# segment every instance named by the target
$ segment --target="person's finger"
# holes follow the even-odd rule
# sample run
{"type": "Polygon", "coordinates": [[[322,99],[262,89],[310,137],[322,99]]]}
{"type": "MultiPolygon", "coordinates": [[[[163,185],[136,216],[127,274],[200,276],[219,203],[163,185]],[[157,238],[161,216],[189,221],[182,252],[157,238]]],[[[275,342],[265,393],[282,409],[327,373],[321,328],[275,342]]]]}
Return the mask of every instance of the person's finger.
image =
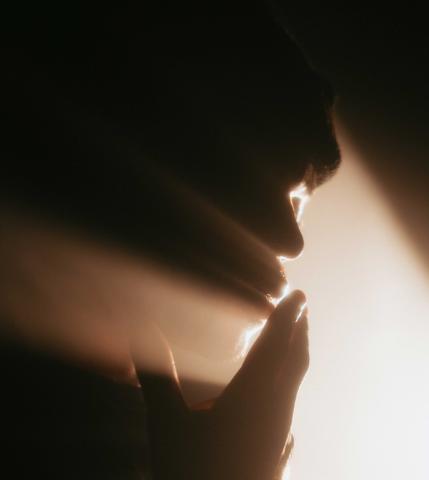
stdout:
{"type": "Polygon", "coordinates": [[[212,412],[222,418],[228,429],[228,435],[232,443],[240,446],[241,450],[250,456],[260,458],[259,464],[274,469],[280,459],[290,427],[290,422],[296,390],[295,382],[291,382],[292,394],[287,398],[285,394],[285,383],[279,390],[279,380],[282,381],[289,350],[293,347],[291,342],[297,319],[305,305],[306,301],[303,292],[297,291],[290,294],[277,308],[270,317],[261,334],[251,349],[242,366],[216,403],[212,412]]]}
{"type": "Polygon", "coordinates": [[[294,325],[302,312],[306,305],[306,298],[303,292],[296,290],[280,303],[270,316],[264,328],[243,363],[241,372],[248,370],[263,368],[266,369],[270,367],[280,367],[281,361],[285,359],[294,325]]]}
{"type": "Polygon", "coordinates": [[[237,409],[241,402],[243,407],[254,404],[255,408],[259,408],[258,402],[266,400],[270,401],[280,372],[283,368],[288,353],[293,327],[306,301],[305,296],[301,291],[294,291],[276,308],[268,320],[260,335],[249,352],[240,369],[222,394],[218,402],[231,401],[237,402],[237,409]]]}
{"type": "Polygon", "coordinates": [[[272,398],[271,421],[275,424],[282,425],[285,433],[289,431],[291,424],[296,397],[301,383],[309,365],[308,334],[308,323],[307,316],[303,315],[293,326],[287,357],[285,361],[284,366],[281,370],[276,384],[276,388],[272,398]]]}
{"type": "Polygon", "coordinates": [[[288,383],[290,385],[294,384],[299,386],[309,366],[309,352],[308,329],[308,318],[307,314],[303,314],[299,320],[294,326],[291,336],[290,344],[283,373],[282,372],[283,378],[280,379],[280,383],[287,388],[288,383]]]}

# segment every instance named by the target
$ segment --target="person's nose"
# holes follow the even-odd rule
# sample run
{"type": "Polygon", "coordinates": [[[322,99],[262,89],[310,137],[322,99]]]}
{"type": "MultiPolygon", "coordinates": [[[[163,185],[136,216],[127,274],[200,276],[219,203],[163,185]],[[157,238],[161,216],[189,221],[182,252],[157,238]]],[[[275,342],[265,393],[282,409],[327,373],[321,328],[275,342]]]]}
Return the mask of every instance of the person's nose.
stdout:
{"type": "Polygon", "coordinates": [[[269,213],[267,211],[262,223],[263,228],[260,233],[263,240],[272,251],[278,256],[282,256],[291,259],[297,258],[302,253],[304,246],[304,239],[296,215],[292,202],[288,197],[277,203],[277,207],[269,213]]]}
{"type": "Polygon", "coordinates": [[[297,258],[302,252],[304,248],[304,239],[294,211],[292,207],[286,206],[284,213],[283,220],[279,222],[277,230],[273,240],[271,248],[275,251],[278,256],[282,256],[291,259],[297,258]]]}

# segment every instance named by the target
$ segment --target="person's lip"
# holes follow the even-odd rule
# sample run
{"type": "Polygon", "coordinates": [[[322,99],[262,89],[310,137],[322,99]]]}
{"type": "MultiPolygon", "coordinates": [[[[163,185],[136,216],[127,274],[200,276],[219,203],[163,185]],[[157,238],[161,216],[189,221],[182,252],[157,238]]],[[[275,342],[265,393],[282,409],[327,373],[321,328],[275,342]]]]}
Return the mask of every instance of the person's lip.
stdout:
{"type": "Polygon", "coordinates": [[[241,275],[230,278],[233,282],[228,282],[229,288],[231,288],[230,293],[234,291],[241,297],[248,300],[256,307],[261,309],[261,315],[269,315],[272,310],[273,306],[277,305],[284,297],[288,290],[288,283],[282,267],[277,261],[271,263],[268,269],[260,269],[249,271],[243,271],[241,275]]]}
{"type": "Polygon", "coordinates": [[[288,282],[287,276],[283,266],[282,265],[280,272],[280,276],[277,280],[276,284],[272,287],[270,291],[267,292],[267,298],[270,303],[275,306],[284,298],[289,294],[290,290],[290,286],[288,282]]]}
{"type": "Polygon", "coordinates": [[[275,295],[269,294],[267,294],[267,299],[272,305],[276,307],[281,301],[289,295],[290,291],[290,285],[289,285],[286,280],[281,287],[280,290],[277,290],[275,295]]]}
{"type": "Polygon", "coordinates": [[[286,274],[284,262],[280,257],[276,257],[275,267],[270,272],[270,274],[260,278],[260,286],[259,290],[263,292],[266,298],[271,305],[277,305],[282,299],[286,297],[290,290],[290,288],[286,274]]]}

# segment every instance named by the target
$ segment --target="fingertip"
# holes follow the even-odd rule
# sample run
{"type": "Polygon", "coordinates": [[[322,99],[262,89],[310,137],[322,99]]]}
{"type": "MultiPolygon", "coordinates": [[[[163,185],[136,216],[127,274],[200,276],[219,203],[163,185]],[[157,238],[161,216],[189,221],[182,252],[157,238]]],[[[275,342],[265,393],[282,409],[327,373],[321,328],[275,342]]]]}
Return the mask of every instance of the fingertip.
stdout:
{"type": "Polygon", "coordinates": [[[302,290],[296,289],[291,292],[281,303],[282,303],[289,300],[297,303],[300,304],[306,303],[307,299],[305,294],[302,290]]]}
{"type": "Polygon", "coordinates": [[[306,308],[307,302],[305,294],[300,290],[293,290],[286,298],[281,301],[270,317],[275,318],[281,317],[282,319],[285,315],[292,321],[296,321],[301,314],[302,310],[306,308]]]}

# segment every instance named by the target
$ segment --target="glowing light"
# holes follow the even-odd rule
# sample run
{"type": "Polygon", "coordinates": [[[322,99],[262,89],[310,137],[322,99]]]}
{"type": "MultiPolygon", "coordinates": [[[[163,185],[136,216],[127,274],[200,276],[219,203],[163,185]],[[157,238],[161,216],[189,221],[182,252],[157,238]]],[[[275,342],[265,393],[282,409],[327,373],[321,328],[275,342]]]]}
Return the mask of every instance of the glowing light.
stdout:
{"type": "Polygon", "coordinates": [[[264,327],[267,321],[265,318],[258,323],[246,329],[241,336],[239,344],[239,351],[238,358],[244,358],[257,338],[264,327]]]}
{"type": "Polygon", "coordinates": [[[300,223],[302,220],[303,215],[305,206],[308,202],[310,197],[307,187],[303,182],[300,185],[289,193],[289,197],[294,211],[297,222],[300,223]]]}
{"type": "MultiPolygon", "coordinates": [[[[258,324],[248,327],[243,333],[240,339],[240,344],[239,353],[238,357],[241,358],[245,356],[251,347],[265,325],[267,320],[263,318],[258,324]]],[[[268,294],[266,296],[267,300],[275,307],[284,299],[290,294],[291,290],[289,283],[285,279],[285,282],[282,288],[280,295],[277,297],[273,297],[268,294]]],[[[280,267],[284,276],[285,276],[284,270],[285,264],[288,259],[283,256],[278,256],[277,258],[280,264],[280,267]]],[[[297,317],[297,322],[302,314],[307,304],[304,304],[301,308],[299,313],[297,317]]]]}
{"type": "Polygon", "coordinates": [[[276,307],[278,304],[290,294],[291,290],[290,286],[286,280],[285,267],[286,262],[290,259],[284,256],[277,256],[277,260],[279,261],[280,267],[285,280],[285,282],[282,288],[282,290],[279,296],[277,297],[272,297],[271,295],[267,295],[267,299],[272,305],[276,307]]]}
{"type": "Polygon", "coordinates": [[[339,129],[343,164],[337,175],[317,192],[317,200],[305,209],[305,254],[295,262],[288,263],[288,275],[302,287],[311,302],[311,364],[296,403],[292,428],[296,441],[292,463],[293,477],[305,480],[317,478],[360,480],[364,478],[386,480],[414,479],[425,480],[429,478],[429,421],[428,417],[429,385],[426,380],[429,357],[429,327],[427,322],[429,307],[429,280],[421,262],[382,194],[360,163],[359,154],[339,129]]]}
{"type": "Polygon", "coordinates": [[[290,285],[286,282],[282,288],[282,290],[280,296],[276,298],[271,296],[272,295],[267,295],[268,300],[272,305],[276,307],[279,303],[289,295],[291,290],[290,285]]]}
{"type": "Polygon", "coordinates": [[[289,480],[291,479],[291,475],[290,464],[288,463],[284,469],[282,473],[282,475],[281,480],[289,480]]]}
{"type": "Polygon", "coordinates": [[[303,303],[305,304],[302,304],[298,313],[297,317],[295,321],[298,322],[306,310],[307,308],[307,303],[303,303]]]}

